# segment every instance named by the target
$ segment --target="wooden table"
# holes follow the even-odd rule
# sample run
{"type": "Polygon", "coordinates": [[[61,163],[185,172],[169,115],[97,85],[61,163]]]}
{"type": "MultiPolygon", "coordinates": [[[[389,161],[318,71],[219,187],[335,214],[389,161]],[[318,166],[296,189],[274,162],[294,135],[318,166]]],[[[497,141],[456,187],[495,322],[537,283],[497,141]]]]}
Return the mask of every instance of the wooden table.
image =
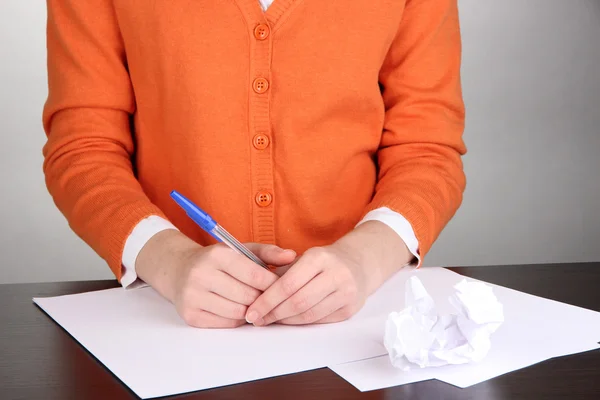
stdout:
{"type": "MultiPolygon", "coordinates": [[[[51,296],[111,288],[118,284],[114,281],[80,282],[0,285],[0,400],[23,399],[101,399],[105,400],[132,399],[138,398],[81,346],[31,302],[33,296],[51,296]]],[[[460,389],[436,380],[416,383],[372,392],[361,393],[330,370],[323,369],[188,394],[176,398],[189,399],[261,399],[309,400],[316,399],[422,399],[426,400],[445,399],[600,399],[600,350],[551,360],[491,380],[466,389],[460,389]]],[[[452,268],[457,273],[600,312],[600,263],[579,264],[540,265],[452,268]]]]}

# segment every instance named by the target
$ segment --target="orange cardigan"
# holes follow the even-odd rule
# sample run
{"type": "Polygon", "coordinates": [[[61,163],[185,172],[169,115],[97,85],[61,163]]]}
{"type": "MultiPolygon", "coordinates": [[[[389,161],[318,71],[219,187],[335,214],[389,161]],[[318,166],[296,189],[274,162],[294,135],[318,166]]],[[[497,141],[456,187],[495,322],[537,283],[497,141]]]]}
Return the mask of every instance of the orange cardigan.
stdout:
{"type": "Polygon", "coordinates": [[[270,242],[302,252],[309,247],[328,244],[350,231],[369,210],[385,206],[403,215],[415,230],[422,258],[460,205],[466,182],[462,168],[464,113],[460,82],[460,39],[457,0],[353,1],[276,0],[264,14],[257,0],[206,1],[132,0],[48,0],[48,54],[49,94],[42,118],[48,139],[44,149],[47,188],[74,231],[108,262],[116,276],[120,279],[122,250],[127,237],[138,222],[152,214],[171,220],[180,230],[204,246],[214,240],[194,225],[168,195],[175,188],[198,204],[242,241],[270,242]]]}

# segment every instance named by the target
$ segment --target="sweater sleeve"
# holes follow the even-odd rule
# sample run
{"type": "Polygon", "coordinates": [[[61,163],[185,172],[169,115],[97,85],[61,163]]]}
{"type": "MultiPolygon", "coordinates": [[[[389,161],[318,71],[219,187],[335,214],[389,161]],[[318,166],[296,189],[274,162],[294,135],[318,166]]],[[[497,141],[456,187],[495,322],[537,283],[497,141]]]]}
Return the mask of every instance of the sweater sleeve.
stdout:
{"type": "Polygon", "coordinates": [[[419,253],[423,258],[460,205],[466,183],[461,157],[466,151],[462,138],[464,127],[464,106],[462,98],[460,79],[461,47],[457,0],[407,0],[400,26],[383,63],[379,76],[385,108],[384,132],[377,155],[378,167],[378,179],[374,196],[366,212],[382,207],[388,207],[405,217],[413,227],[419,244],[419,253]]]}
{"type": "Polygon", "coordinates": [[[150,215],[164,216],[162,212],[150,202],[134,175],[131,159],[135,147],[130,126],[131,118],[135,110],[135,101],[131,82],[127,70],[125,53],[112,2],[103,0],[48,0],[47,38],[49,95],[43,110],[43,122],[47,140],[43,150],[44,160],[43,168],[48,189],[56,205],[66,218],[74,232],[106,260],[116,277],[120,280],[122,252],[126,239],[138,222],[150,215]]]}

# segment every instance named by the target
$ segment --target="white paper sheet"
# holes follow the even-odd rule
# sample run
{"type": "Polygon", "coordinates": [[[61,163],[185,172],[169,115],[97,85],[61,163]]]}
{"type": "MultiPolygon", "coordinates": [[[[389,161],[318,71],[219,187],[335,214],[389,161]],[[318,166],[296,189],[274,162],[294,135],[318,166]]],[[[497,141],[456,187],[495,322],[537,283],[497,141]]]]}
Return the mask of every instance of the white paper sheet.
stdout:
{"type": "MultiPolygon", "coordinates": [[[[491,285],[499,301],[503,304],[505,320],[502,326],[492,335],[490,351],[484,359],[477,363],[426,368],[421,370],[402,371],[392,366],[388,356],[338,365],[330,365],[331,369],[362,391],[367,391],[430,379],[436,379],[464,388],[512,371],[552,358],[600,348],[600,313],[523,293],[495,285],[491,285]]],[[[450,305],[447,300],[453,286],[463,277],[448,270],[436,268],[424,268],[413,273],[420,278],[440,310],[444,308],[449,312],[450,305]]],[[[396,309],[402,309],[405,304],[399,304],[396,309]]]]}
{"type": "Polygon", "coordinates": [[[67,296],[33,299],[37,304],[141,398],[149,398],[171,395],[303,371],[386,354],[382,341],[383,328],[387,315],[402,302],[404,282],[413,270],[404,268],[371,297],[360,312],[351,319],[342,323],[299,327],[273,325],[265,328],[246,326],[231,330],[207,330],[188,327],[180,320],[173,306],[148,287],[129,291],[119,288],[67,296]]]}

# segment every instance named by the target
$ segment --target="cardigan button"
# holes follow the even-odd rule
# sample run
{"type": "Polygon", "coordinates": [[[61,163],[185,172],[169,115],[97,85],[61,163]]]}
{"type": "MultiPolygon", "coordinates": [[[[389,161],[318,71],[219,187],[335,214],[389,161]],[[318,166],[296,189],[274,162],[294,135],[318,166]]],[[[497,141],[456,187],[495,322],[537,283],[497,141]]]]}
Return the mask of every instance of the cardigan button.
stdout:
{"type": "Polygon", "coordinates": [[[270,33],[270,29],[268,25],[264,24],[260,24],[255,27],[254,31],[254,35],[257,40],[264,40],[268,37],[270,33]]]}
{"type": "Polygon", "coordinates": [[[258,134],[254,136],[253,140],[253,144],[255,148],[261,150],[266,149],[269,145],[270,141],[268,136],[262,134],[258,134]]]}
{"type": "Polygon", "coordinates": [[[253,89],[256,93],[260,94],[264,93],[268,90],[269,86],[269,83],[267,79],[263,78],[258,78],[254,80],[253,85],[253,89]]]}
{"type": "Polygon", "coordinates": [[[265,207],[269,206],[272,202],[273,198],[271,194],[269,192],[265,191],[262,191],[258,192],[255,198],[256,203],[261,207],[265,207]]]}

